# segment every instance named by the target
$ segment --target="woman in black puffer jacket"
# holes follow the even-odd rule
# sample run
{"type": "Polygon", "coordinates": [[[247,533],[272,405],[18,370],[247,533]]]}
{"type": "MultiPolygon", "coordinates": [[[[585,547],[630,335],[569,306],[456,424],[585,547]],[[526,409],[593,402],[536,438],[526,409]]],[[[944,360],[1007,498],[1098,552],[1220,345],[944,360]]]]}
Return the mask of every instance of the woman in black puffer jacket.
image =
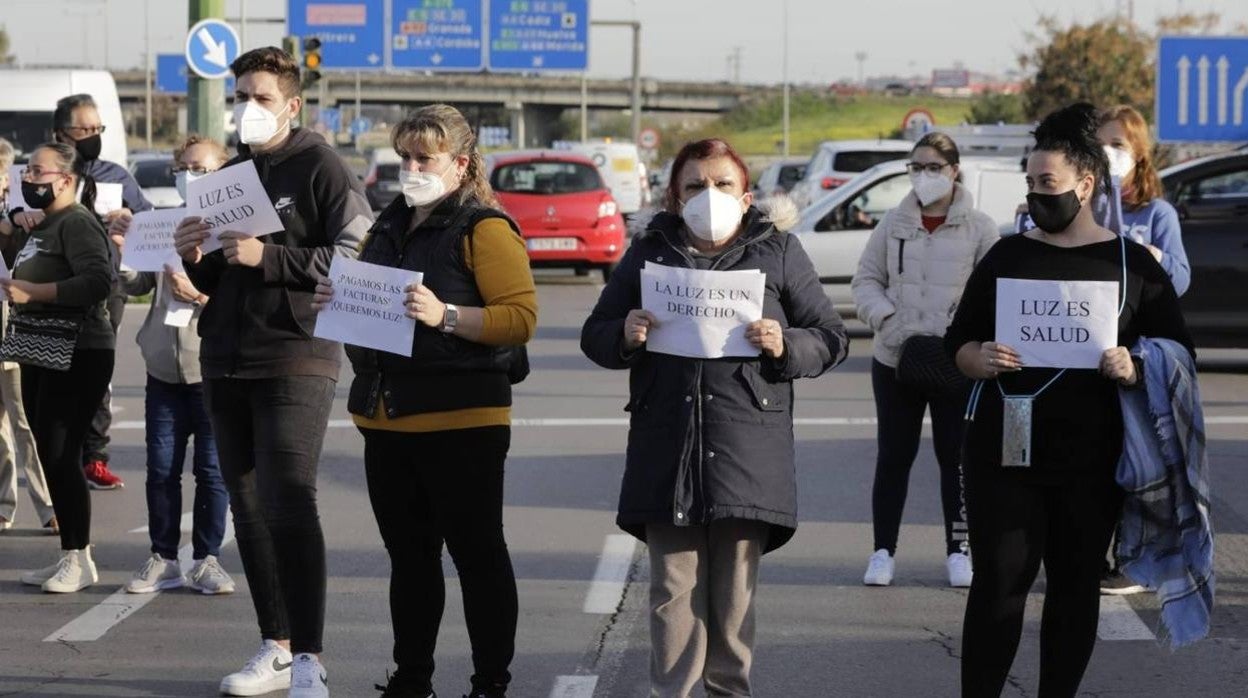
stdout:
{"type": "Polygon", "coordinates": [[[754,634],[753,597],[760,556],[785,544],[796,530],[796,493],[792,412],[794,378],[819,376],[845,359],[848,344],[844,328],[799,241],[783,233],[795,217],[791,204],[768,215],[752,205],[746,166],[726,142],[714,138],[686,145],[675,160],[664,209],[632,244],[582,329],[582,350],[603,368],[630,369],[630,432],[617,524],[650,545],[651,567],[652,696],[687,696],[700,680],[714,694],[750,695],[749,671],[754,634]],[[698,359],[648,351],[644,342],[656,316],[641,308],[641,269],[647,264],[717,271],[759,270],[766,275],[762,319],[747,325],[744,337],[760,351],[759,356],[698,359]]]}

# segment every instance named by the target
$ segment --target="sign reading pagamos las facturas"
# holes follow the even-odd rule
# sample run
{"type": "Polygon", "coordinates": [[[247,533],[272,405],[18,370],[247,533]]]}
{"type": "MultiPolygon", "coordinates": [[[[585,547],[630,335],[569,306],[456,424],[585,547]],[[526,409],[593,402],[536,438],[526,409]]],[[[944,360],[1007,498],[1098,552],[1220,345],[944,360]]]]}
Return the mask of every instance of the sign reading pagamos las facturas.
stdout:
{"type": "Polygon", "coordinates": [[[1119,283],[1106,281],[1062,281],[1001,278],[997,280],[996,331],[995,341],[1006,345],[1021,353],[1023,366],[1083,369],[1097,369],[1104,351],[1117,345],[1118,327],[1119,283]]]}
{"type": "Polygon", "coordinates": [[[331,261],[329,275],[334,291],[332,300],[318,314],[314,336],[406,356],[412,355],[415,326],[415,320],[407,316],[404,301],[407,286],[423,281],[423,273],[367,263],[336,256],[331,261]]]}
{"type": "Polygon", "coordinates": [[[198,217],[211,228],[208,239],[201,246],[201,251],[206,254],[221,248],[220,234],[227,231],[257,237],[281,231],[284,227],[259,178],[253,161],[247,160],[188,182],[187,189],[186,215],[198,217]]]}
{"type": "Polygon", "coordinates": [[[657,323],[647,331],[646,351],[696,358],[719,358],[729,356],[757,356],[760,350],[745,339],[745,326],[762,318],[765,274],[757,270],[713,271],[670,267],[647,262],[641,273],[642,307],[656,316],[657,323]]]}
{"type": "Polygon", "coordinates": [[[122,253],[122,262],[125,267],[140,272],[163,272],[167,264],[177,269],[181,269],[181,261],[176,252],[174,241],[174,236],[178,223],[187,216],[186,210],[181,208],[173,209],[156,209],[135,213],[124,238],[125,242],[122,253]]]}

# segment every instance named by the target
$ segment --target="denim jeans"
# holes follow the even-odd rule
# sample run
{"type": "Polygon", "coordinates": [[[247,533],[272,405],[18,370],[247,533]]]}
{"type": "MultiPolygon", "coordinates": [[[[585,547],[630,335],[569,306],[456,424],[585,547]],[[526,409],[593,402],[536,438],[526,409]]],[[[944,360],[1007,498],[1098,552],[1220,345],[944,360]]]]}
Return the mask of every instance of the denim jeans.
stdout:
{"type": "Polygon", "coordinates": [[[218,556],[225,530],[225,520],[229,500],[218,462],[216,445],[204,400],[202,383],[180,384],[167,383],[148,375],[145,406],[147,461],[146,491],[151,551],[166,559],[176,559],[180,535],[180,521],[182,510],[182,493],[181,480],[188,443],[194,436],[193,473],[196,484],[193,507],[192,547],[194,559],[199,560],[209,555],[218,556]]]}
{"type": "Polygon", "coordinates": [[[290,640],[292,653],[321,653],[326,597],[326,552],[317,505],[317,471],[335,390],[335,381],[319,376],[283,376],[260,379],[219,378],[205,380],[205,393],[220,453],[221,470],[229,491],[237,542],[263,639],[290,640]]]}

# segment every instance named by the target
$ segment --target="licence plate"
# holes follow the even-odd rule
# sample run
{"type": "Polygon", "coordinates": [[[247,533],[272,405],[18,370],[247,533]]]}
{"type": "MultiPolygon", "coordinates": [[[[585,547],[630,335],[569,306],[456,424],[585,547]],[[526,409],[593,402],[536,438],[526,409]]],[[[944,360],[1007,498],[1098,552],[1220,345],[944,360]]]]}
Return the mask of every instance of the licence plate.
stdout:
{"type": "Polygon", "coordinates": [[[527,240],[527,245],[529,250],[539,251],[562,250],[574,250],[578,249],[578,242],[577,238],[557,237],[550,238],[531,238],[527,240]]]}

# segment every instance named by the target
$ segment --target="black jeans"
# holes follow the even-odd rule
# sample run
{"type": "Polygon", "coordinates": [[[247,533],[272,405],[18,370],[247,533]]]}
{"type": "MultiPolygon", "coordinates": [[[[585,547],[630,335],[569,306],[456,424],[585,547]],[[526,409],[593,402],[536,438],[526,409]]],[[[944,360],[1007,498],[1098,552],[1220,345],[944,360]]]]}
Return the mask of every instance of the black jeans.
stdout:
{"type": "Polygon", "coordinates": [[[317,471],[335,388],[333,379],[313,376],[286,376],[266,379],[208,379],[204,384],[222,472],[228,490],[239,550],[263,639],[290,640],[292,652],[321,653],[326,597],[326,553],[316,500],[317,471]]]}
{"type": "Polygon", "coordinates": [[[436,641],[446,599],[441,556],[444,542],[458,571],[472,652],[474,689],[506,688],[511,677],[508,669],[514,655],[518,605],[515,577],[502,529],[504,463],[510,442],[510,427],[497,426],[426,433],[405,433],[360,429],[365,439],[365,464],[370,498],[381,535],[391,560],[390,602],[395,640],[393,655],[399,670],[417,680],[418,690],[431,691],[436,641]]]}
{"type": "Polygon", "coordinates": [[[60,529],[62,550],[82,550],[90,544],[90,495],[81,464],[83,441],[92,416],[112,377],[115,355],[113,349],[76,349],[68,371],[58,371],[25,364],[21,368],[22,394],[26,414],[36,441],[36,448],[49,488],[60,529]]]}
{"type": "MultiPolygon", "coordinates": [[[[98,460],[109,462],[108,448],[110,441],[110,432],[112,420],[111,404],[112,400],[111,383],[110,379],[89,423],[82,445],[82,465],[98,460]]],[[[115,338],[121,324],[126,304],[127,296],[120,291],[120,287],[115,285],[113,291],[107,302],[107,310],[115,338]]]]}
{"type": "Polygon", "coordinates": [[[872,495],[875,551],[882,548],[894,555],[908,489],[910,472],[920,447],[924,414],[930,405],[934,449],[940,469],[942,506],[945,524],[947,553],[962,552],[966,536],[966,523],[962,508],[962,490],[960,468],[963,419],[968,390],[956,390],[944,395],[932,396],[897,381],[896,370],[873,359],[872,366],[872,382],[878,421],[877,431],[878,453],[872,495]]]}
{"type": "Polygon", "coordinates": [[[1123,493],[1112,480],[1112,466],[1106,468],[1107,475],[1098,480],[1084,478],[1057,485],[1030,484],[1019,476],[1023,474],[981,467],[966,469],[966,492],[975,572],[965,612],[961,670],[963,698],[997,697],[1001,693],[1019,643],[1028,593],[1043,561],[1046,578],[1041,630],[1039,698],[1065,698],[1075,695],[1094,648],[1099,618],[1099,585],[1107,545],[1121,508],[1123,493]]]}

